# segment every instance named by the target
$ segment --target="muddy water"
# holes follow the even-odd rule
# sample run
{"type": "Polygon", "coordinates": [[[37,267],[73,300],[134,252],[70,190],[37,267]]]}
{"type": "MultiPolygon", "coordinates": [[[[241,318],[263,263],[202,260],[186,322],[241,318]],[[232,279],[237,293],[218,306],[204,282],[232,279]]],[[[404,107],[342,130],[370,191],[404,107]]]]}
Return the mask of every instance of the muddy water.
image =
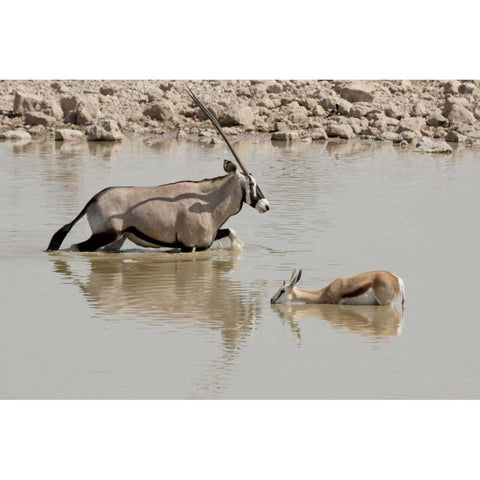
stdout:
{"type": "MultiPolygon", "coordinates": [[[[243,250],[219,249],[193,254],[168,254],[144,250],[126,243],[122,254],[79,254],[65,250],[50,254],[43,252],[53,232],[74,217],[93,194],[109,185],[147,185],[217,176],[222,173],[222,159],[229,155],[224,147],[174,141],[148,145],[138,140],[115,145],[62,145],[52,142],[21,144],[0,143],[0,233],[1,239],[0,398],[480,398],[478,278],[480,151],[462,149],[449,156],[421,155],[378,144],[305,144],[282,146],[259,140],[239,142],[237,148],[271,202],[271,211],[262,215],[247,206],[226,224],[235,229],[245,244],[243,250]],[[406,313],[381,307],[269,305],[269,298],[294,267],[303,267],[302,286],[316,289],[335,278],[375,269],[389,269],[402,277],[407,289],[406,313]]],[[[84,218],[66,238],[64,248],[88,237],[90,230],[84,218]]]]}

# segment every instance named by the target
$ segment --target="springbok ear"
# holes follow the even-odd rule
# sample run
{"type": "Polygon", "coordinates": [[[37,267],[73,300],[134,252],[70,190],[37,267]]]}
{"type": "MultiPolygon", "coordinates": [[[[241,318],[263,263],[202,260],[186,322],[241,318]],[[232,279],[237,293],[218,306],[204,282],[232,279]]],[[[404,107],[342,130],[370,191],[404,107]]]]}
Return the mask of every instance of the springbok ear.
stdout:
{"type": "Polygon", "coordinates": [[[298,283],[301,278],[302,274],[302,269],[299,269],[297,275],[296,280],[295,278],[295,283],[298,283]]]}
{"type": "Polygon", "coordinates": [[[223,165],[225,172],[230,173],[236,173],[238,167],[232,162],[228,160],[225,159],[223,165]]]}
{"type": "Polygon", "coordinates": [[[294,269],[291,276],[289,283],[294,285],[295,281],[297,274],[297,269],[294,269]]]}

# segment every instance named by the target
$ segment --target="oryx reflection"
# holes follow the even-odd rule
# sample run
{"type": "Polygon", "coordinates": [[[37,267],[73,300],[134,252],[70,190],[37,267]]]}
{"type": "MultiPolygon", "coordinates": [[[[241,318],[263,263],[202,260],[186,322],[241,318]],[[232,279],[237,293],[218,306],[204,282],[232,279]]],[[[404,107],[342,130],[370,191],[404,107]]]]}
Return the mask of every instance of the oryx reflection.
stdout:
{"type": "Polygon", "coordinates": [[[401,335],[404,318],[395,307],[387,306],[357,305],[306,304],[273,304],[271,307],[289,327],[297,339],[301,342],[301,325],[304,320],[327,320],[334,329],[353,332],[361,336],[369,337],[376,340],[385,340],[392,336],[401,335]]]}
{"type": "Polygon", "coordinates": [[[54,270],[70,283],[77,286],[98,316],[105,321],[129,321],[153,328],[161,328],[166,336],[172,331],[189,333],[206,328],[206,336],[198,335],[199,339],[206,338],[213,339],[212,347],[205,351],[205,356],[199,360],[200,372],[193,381],[189,397],[217,398],[229,384],[235,360],[241,353],[244,345],[254,329],[265,293],[260,291],[255,283],[251,285],[232,279],[231,274],[242,254],[239,250],[218,250],[189,254],[145,253],[99,254],[85,254],[54,260],[54,270]],[[89,270],[85,273],[85,262],[89,270]]]}
{"type": "Polygon", "coordinates": [[[54,261],[55,271],[67,278],[79,287],[88,302],[100,317],[106,320],[133,320],[149,324],[179,319],[186,321],[193,327],[205,327],[221,330],[224,348],[236,348],[244,337],[250,332],[258,312],[258,303],[255,298],[255,292],[247,292],[241,282],[230,279],[228,274],[232,272],[241,255],[241,251],[230,250],[226,251],[219,250],[192,254],[138,253],[132,255],[124,254],[93,254],[74,257],[68,260],[60,259],[54,261]],[[85,275],[74,273],[74,267],[81,257],[89,266],[89,273],[85,275]]]}

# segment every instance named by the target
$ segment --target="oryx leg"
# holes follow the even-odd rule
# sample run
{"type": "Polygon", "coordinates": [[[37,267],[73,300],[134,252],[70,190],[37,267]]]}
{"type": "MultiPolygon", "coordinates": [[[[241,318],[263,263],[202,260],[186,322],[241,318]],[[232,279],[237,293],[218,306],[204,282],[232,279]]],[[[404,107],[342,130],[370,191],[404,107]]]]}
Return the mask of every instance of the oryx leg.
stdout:
{"type": "Polygon", "coordinates": [[[232,231],[232,230],[227,228],[225,229],[219,229],[214,240],[219,240],[226,237],[226,236],[230,236],[232,231]]]}
{"type": "Polygon", "coordinates": [[[116,241],[109,245],[105,246],[105,250],[109,252],[119,252],[121,249],[126,239],[126,235],[123,235],[116,241]]]}
{"type": "Polygon", "coordinates": [[[119,233],[114,230],[109,230],[109,231],[97,233],[92,234],[90,238],[83,242],[76,244],[72,245],[71,250],[75,251],[84,252],[92,252],[97,250],[102,247],[110,245],[119,240],[119,233]]]}
{"type": "Polygon", "coordinates": [[[231,242],[232,247],[238,246],[242,246],[242,242],[239,240],[237,235],[236,234],[235,230],[228,228],[226,229],[220,229],[217,233],[215,240],[218,240],[228,236],[231,242]]]}

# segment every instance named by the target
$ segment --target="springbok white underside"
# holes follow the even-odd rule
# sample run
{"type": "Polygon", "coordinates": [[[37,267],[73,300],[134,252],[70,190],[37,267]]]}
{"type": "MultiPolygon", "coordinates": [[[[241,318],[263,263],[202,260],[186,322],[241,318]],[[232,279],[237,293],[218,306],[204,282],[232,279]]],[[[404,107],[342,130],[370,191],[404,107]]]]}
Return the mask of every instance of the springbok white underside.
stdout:
{"type": "Polygon", "coordinates": [[[371,288],[362,294],[355,297],[351,297],[340,300],[339,304],[342,305],[379,305],[379,303],[375,297],[373,290],[371,288]]]}

